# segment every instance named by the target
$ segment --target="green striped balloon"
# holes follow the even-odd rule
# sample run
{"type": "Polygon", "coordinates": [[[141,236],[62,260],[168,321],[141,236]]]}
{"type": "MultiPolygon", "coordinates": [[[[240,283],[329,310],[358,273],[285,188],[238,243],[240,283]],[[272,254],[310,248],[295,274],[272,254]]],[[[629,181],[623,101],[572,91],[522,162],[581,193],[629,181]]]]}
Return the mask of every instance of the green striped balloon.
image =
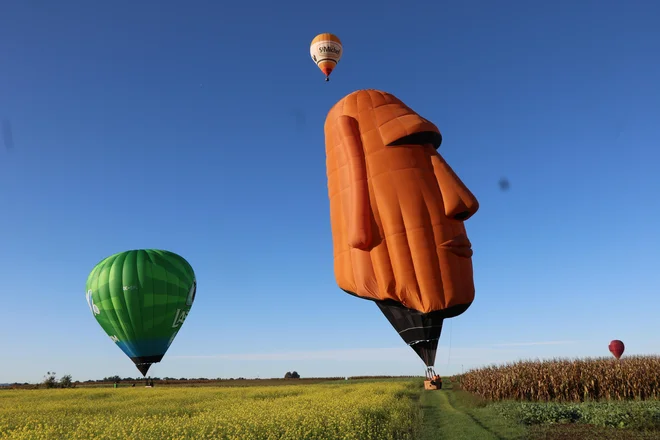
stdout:
{"type": "Polygon", "coordinates": [[[127,356],[134,362],[144,377],[152,364],[161,361],[187,316],[195,299],[196,289],[196,279],[192,267],[183,257],[165,250],[146,249],[121,252],[106,258],[96,265],[88,277],[86,285],[86,299],[92,313],[102,328],[127,356]]]}

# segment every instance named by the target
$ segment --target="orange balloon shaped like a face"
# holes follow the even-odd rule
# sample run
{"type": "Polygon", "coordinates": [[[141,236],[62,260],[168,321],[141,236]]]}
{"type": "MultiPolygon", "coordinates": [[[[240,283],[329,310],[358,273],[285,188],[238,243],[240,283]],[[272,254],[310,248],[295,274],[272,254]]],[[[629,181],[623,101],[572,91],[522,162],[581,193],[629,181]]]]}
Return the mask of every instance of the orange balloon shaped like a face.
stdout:
{"type": "Polygon", "coordinates": [[[471,246],[463,223],[478,210],[479,203],[437,151],[442,139],[439,129],[391,94],[376,90],[361,90],[349,94],[332,107],[325,121],[325,138],[335,277],[340,288],[357,296],[378,301],[391,300],[421,313],[440,312],[443,319],[462,314],[474,300],[474,289],[471,246]]]}

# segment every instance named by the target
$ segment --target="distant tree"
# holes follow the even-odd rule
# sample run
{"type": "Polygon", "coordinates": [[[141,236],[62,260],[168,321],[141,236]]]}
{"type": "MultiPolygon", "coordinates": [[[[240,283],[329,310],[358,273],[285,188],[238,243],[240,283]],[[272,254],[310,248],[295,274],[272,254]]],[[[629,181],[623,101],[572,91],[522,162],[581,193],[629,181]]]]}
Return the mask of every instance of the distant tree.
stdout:
{"type": "Polygon", "coordinates": [[[120,376],[116,375],[114,376],[107,377],[103,379],[103,382],[116,382],[118,383],[122,381],[122,379],[120,376]]]}
{"type": "Polygon", "coordinates": [[[48,371],[44,378],[43,384],[48,388],[55,388],[57,385],[56,377],[56,373],[48,371]]]}
{"type": "Polygon", "coordinates": [[[300,375],[295,371],[294,371],[292,372],[291,373],[291,378],[294,379],[300,379],[300,375]]]}
{"type": "Polygon", "coordinates": [[[284,379],[291,379],[292,375],[292,373],[291,372],[287,372],[284,377],[284,379]]]}
{"type": "Polygon", "coordinates": [[[59,386],[62,388],[73,388],[74,386],[72,380],[72,376],[70,375],[65,375],[60,378],[59,382],[59,386]]]}
{"type": "Polygon", "coordinates": [[[182,381],[186,381],[188,379],[184,377],[182,377],[178,380],[182,381]]]}

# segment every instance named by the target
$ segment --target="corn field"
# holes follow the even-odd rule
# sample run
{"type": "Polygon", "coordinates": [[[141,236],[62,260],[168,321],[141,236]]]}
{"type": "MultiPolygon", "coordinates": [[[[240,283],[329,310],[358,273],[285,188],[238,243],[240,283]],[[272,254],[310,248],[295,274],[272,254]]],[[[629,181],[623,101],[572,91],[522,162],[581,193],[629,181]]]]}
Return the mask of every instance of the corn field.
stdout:
{"type": "Polygon", "coordinates": [[[33,390],[10,390],[0,392],[0,439],[50,440],[63,439],[121,439],[142,440],[189,439],[262,440],[281,439],[298,440],[313,439],[354,440],[407,440],[415,438],[422,415],[416,398],[420,385],[419,381],[391,381],[351,384],[335,383],[329,384],[240,387],[226,387],[100,388],[33,390]]]}
{"type": "Polygon", "coordinates": [[[464,390],[474,393],[488,400],[504,400],[578,402],[606,399],[607,400],[656,399],[660,398],[660,356],[631,356],[620,360],[603,358],[591,358],[576,360],[524,361],[498,366],[494,366],[472,370],[454,378],[464,390]]]}

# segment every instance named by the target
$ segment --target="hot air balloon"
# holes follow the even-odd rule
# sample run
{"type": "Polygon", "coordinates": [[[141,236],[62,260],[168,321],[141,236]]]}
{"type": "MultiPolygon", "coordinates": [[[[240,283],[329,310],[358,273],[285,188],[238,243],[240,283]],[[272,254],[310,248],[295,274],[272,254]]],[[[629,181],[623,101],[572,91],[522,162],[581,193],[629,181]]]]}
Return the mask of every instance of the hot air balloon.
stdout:
{"type": "Polygon", "coordinates": [[[443,138],[435,125],[415,112],[392,94],[376,90],[361,90],[345,96],[328,112],[324,127],[335,279],[340,288],[351,295],[374,301],[405,342],[414,350],[427,366],[427,378],[437,377],[433,368],[444,320],[464,313],[475,299],[471,244],[467,237],[464,222],[478,210],[479,203],[437,151],[443,138]]]}
{"type": "Polygon", "coordinates": [[[321,33],[312,40],[310,47],[310,53],[311,57],[318,67],[326,76],[325,81],[329,81],[329,77],[342,56],[343,48],[340,39],[336,36],[330,33],[321,33]]]}
{"type": "Polygon", "coordinates": [[[165,250],[146,249],[122,252],[105,258],[95,266],[88,277],[86,285],[86,297],[89,307],[97,321],[114,343],[133,361],[144,377],[153,363],[160,362],[179,331],[189,313],[196,294],[196,279],[192,267],[183,257],[165,250]]]}
{"type": "Polygon", "coordinates": [[[618,340],[612,340],[608,346],[609,350],[614,356],[618,361],[624,352],[625,348],[624,344],[622,341],[618,340]]]}

